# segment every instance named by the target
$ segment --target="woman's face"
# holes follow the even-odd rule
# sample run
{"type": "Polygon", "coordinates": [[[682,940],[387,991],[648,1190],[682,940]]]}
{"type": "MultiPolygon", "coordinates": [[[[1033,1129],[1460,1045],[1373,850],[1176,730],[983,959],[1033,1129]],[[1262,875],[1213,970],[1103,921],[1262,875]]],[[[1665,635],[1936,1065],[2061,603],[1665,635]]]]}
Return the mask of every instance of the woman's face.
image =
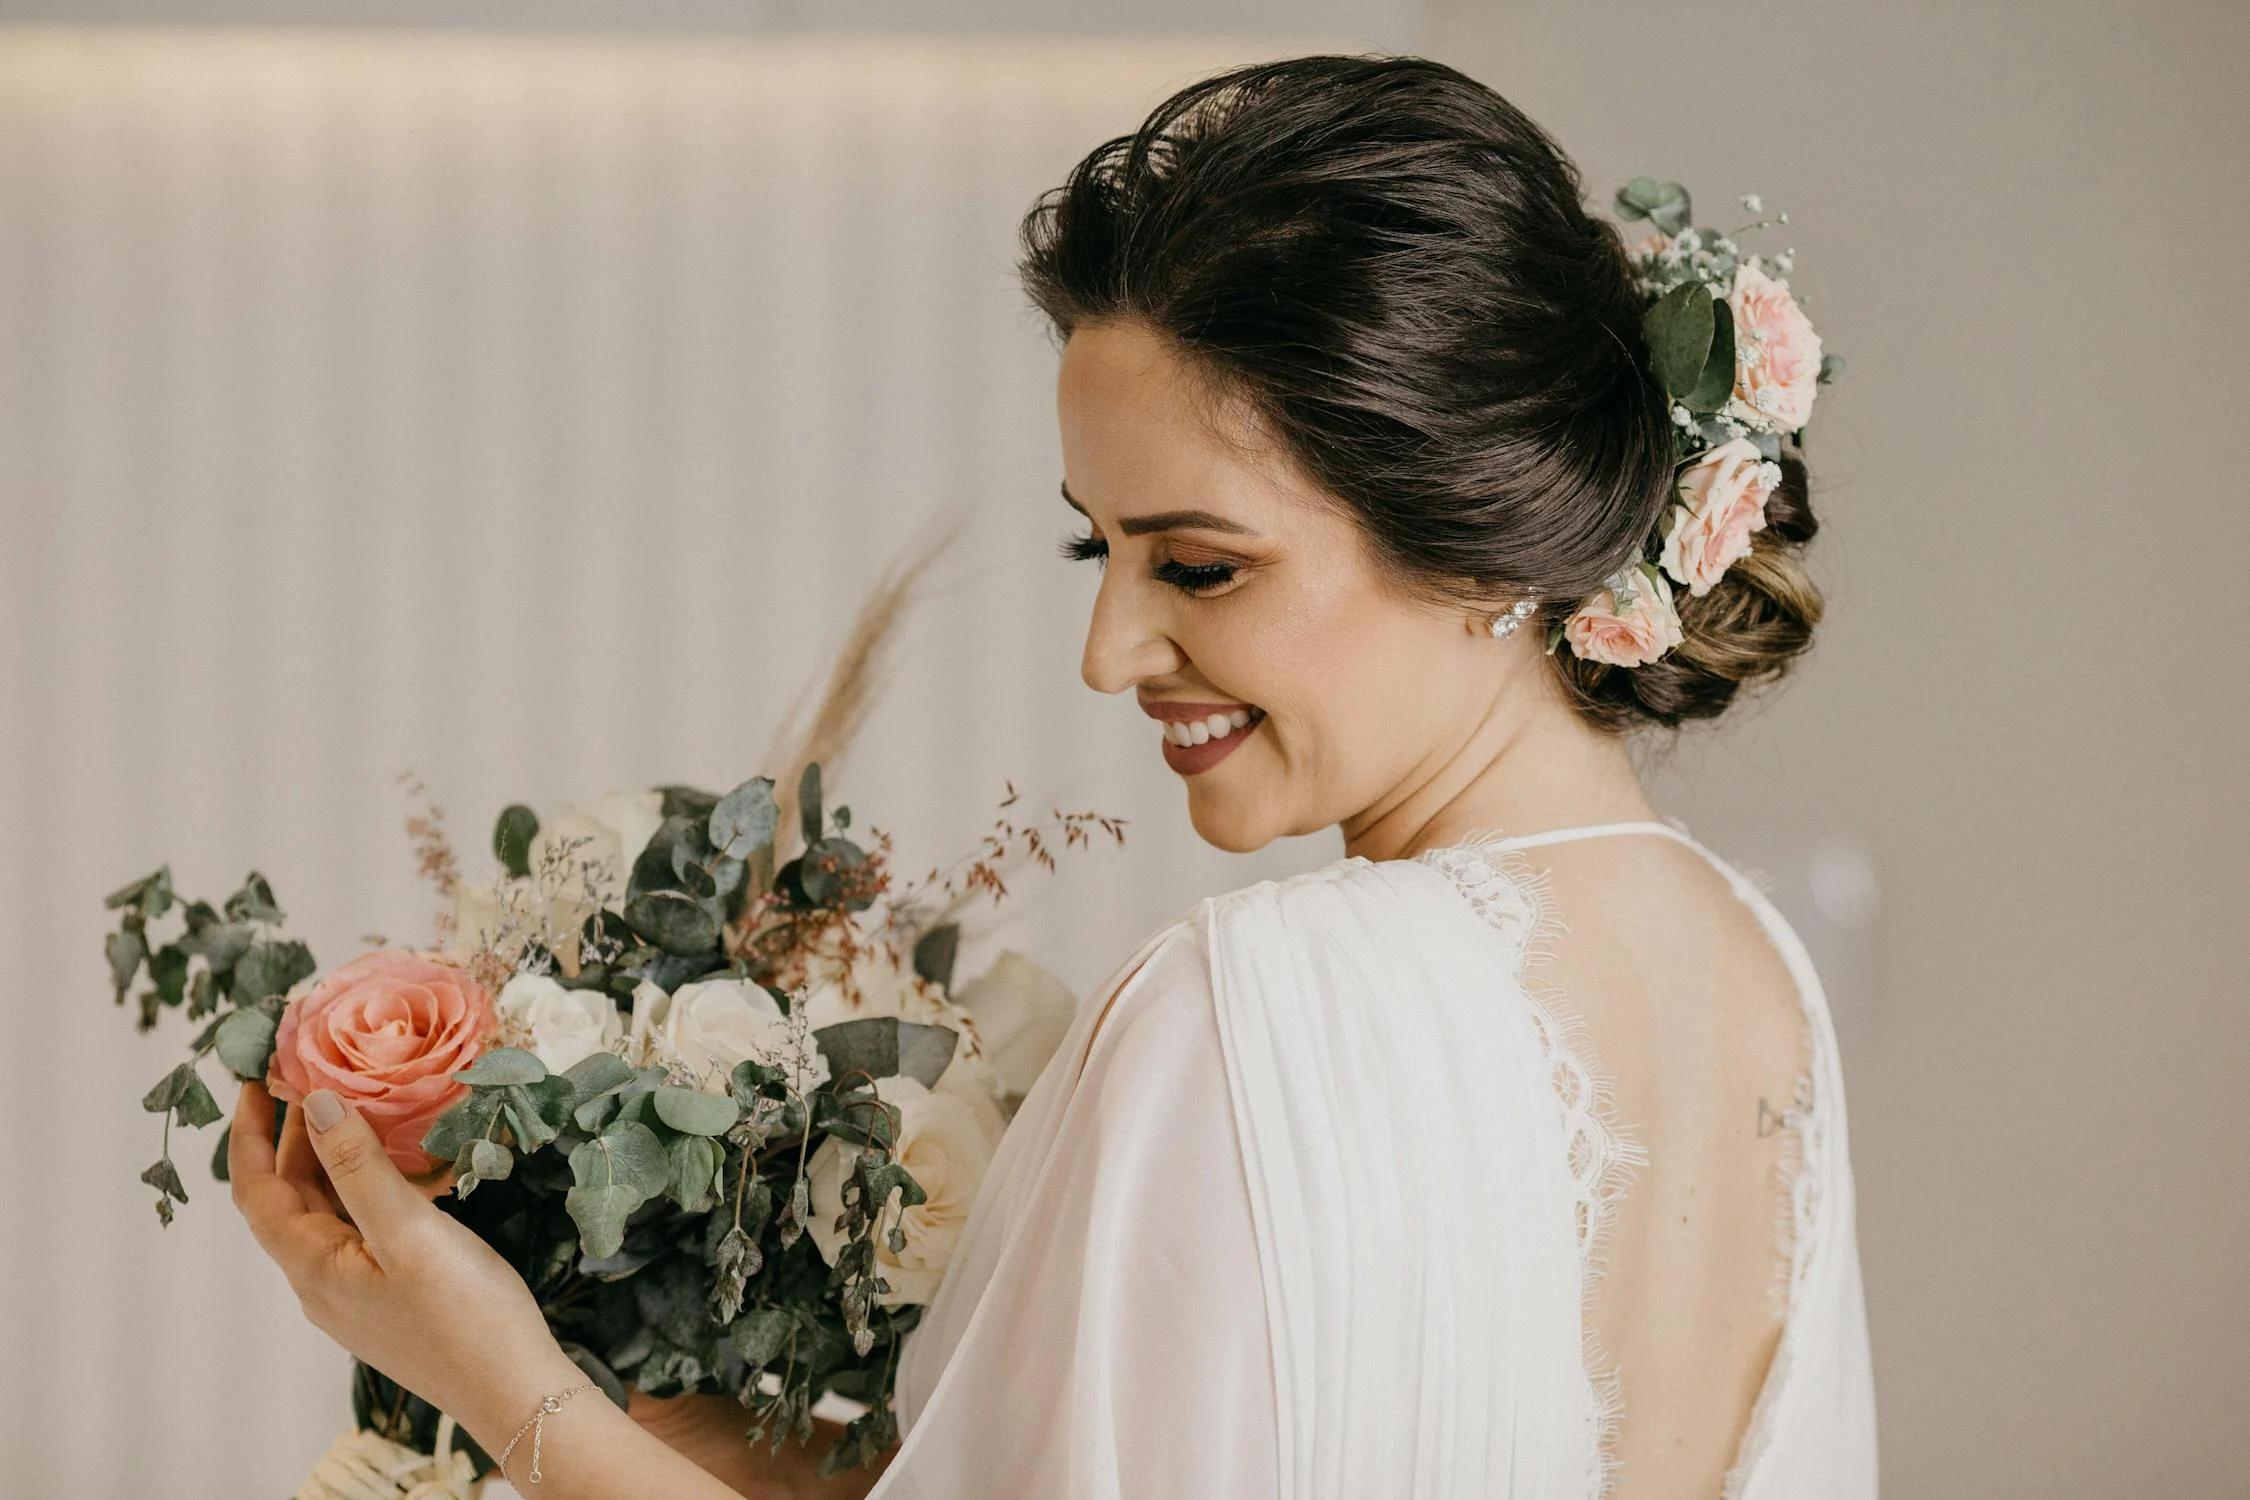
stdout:
{"type": "Polygon", "coordinates": [[[1083,680],[1105,694],[1131,690],[1152,720],[1151,746],[1187,784],[1192,823],[1207,842],[1235,852],[1259,848],[1274,838],[1377,817],[1438,774],[1486,716],[1498,683],[1499,647],[1466,611],[1411,598],[1382,570],[1358,523],[1300,472],[1240,403],[1219,397],[1156,332],[1134,321],[1083,326],[1066,342],[1057,389],[1066,498],[1086,520],[1069,552],[1105,565],[1082,659],[1083,680]]]}

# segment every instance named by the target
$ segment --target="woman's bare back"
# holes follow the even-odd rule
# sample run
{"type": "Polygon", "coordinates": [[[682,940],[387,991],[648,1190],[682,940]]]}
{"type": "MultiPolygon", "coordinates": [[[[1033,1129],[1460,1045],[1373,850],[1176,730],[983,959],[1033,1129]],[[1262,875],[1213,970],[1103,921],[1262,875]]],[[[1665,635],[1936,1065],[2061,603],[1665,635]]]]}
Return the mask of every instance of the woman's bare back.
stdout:
{"type": "Polygon", "coordinates": [[[1613,1417],[1608,1438],[1615,1500],[1711,1500],[1722,1493],[1784,1329],[1789,1281],[1790,1179],[1798,1164],[1800,1087],[1806,1075],[1808,1024],[1797,985],[1759,920],[1700,851],[1660,835],[1622,833],[1524,848],[1516,855],[1544,891],[1548,921],[1526,979],[1565,1032],[1571,1053],[1605,1084],[1594,1110],[1597,1137],[1606,1126],[1619,1167],[1601,1183],[1588,1303],[1590,1369],[1612,1384],[1613,1417]]]}

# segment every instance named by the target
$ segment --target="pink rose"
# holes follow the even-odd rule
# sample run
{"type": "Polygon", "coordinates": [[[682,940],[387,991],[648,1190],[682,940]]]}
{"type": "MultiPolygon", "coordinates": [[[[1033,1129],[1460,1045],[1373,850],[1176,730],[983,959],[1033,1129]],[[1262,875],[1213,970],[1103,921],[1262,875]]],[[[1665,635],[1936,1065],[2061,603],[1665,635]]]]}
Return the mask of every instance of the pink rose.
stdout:
{"type": "Polygon", "coordinates": [[[1655,569],[1638,563],[1614,576],[1606,587],[1585,601],[1564,624],[1564,639],[1580,658],[1631,668],[1651,663],[1682,641],[1682,633],[1669,586],[1655,569]]]}
{"type": "Polygon", "coordinates": [[[358,1108],[403,1173],[420,1176],[442,1165],[419,1148],[428,1127],[468,1091],[450,1075],[471,1065],[497,1030],[496,1010],[486,991],[458,966],[407,950],[383,948],[338,968],[288,1004],[279,1023],[267,1085],[276,1097],[296,1105],[311,1091],[327,1088],[358,1108]]]}
{"type": "Polygon", "coordinates": [[[1822,354],[1821,340],[1785,285],[1770,279],[1756,266],[1746,261],[1738,267],[1728,302],[1735,321],[1737,365],[1736,399],[1761,426],[1785,433],[1802,428],[1809,418],[1815,397],[1822,354]]]}
{"type": "Polygon", "coordinates": [[[1732,564],[1752,551],[1751,535],[1765,527],[1765,500],[1780,477],[1778,466],[1768,465],[1748,439],[1736,438],[1704,454],[1683,472],[1675,488],[1681,502],[1672,506],[1660,561],[1664,571],[1698,597],[1706,594],[1732,564]]]}

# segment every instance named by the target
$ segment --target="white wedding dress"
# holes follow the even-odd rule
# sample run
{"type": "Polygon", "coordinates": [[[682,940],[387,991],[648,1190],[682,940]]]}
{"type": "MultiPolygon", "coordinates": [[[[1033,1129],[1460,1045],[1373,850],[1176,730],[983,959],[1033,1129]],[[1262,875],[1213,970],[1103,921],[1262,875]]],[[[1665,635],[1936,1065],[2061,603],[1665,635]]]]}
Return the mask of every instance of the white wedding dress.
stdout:
{"type": "Polygon", "coordinates": [[[1086,1008],[1004,1139],[942,1289],[905,1347],[899,1390],[906,1437],[874,1494],[880,1500],[1469,1500],[1591,1500],[1605,1489],[1607,1441],[1621,1415],[1587,1360],[1583,1320],[1590,1246],[1624,1155],[1598,1111],[1591,1066],[1523,970],[1541,923],[1541,895],[1522,874],[1521,850],[1570,839],[1646,833],[1677,839],[1710,857],[1757,916],[1794,977],[1809,1029],[1785,1323],[1725,1490],[1726,1500],[1856,1500],[1876,1493],[1875,1423],[1840,1070],[1824,996],[1800,941],[1755,885],[1668,824],[1624,823],[1439,849],[1410,861],[1342,860],[1319,871],[1209,899],[1153,937],[1086,1008]]]}

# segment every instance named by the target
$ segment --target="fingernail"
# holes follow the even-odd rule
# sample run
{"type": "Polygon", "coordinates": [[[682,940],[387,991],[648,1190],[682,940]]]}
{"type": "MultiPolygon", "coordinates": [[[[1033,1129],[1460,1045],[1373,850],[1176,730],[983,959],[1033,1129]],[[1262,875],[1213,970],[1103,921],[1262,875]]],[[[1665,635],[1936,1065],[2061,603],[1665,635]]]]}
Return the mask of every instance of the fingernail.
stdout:
{"type": "Polygon", "coordinates": [[[344,1112],[342,1102],[332,1091],[321,1089],[310,1093],[305,1097],[303,1106],[309,1126],[315,1131],[323,1133],[332,1128],[342,1119],[344,1112]]]}

